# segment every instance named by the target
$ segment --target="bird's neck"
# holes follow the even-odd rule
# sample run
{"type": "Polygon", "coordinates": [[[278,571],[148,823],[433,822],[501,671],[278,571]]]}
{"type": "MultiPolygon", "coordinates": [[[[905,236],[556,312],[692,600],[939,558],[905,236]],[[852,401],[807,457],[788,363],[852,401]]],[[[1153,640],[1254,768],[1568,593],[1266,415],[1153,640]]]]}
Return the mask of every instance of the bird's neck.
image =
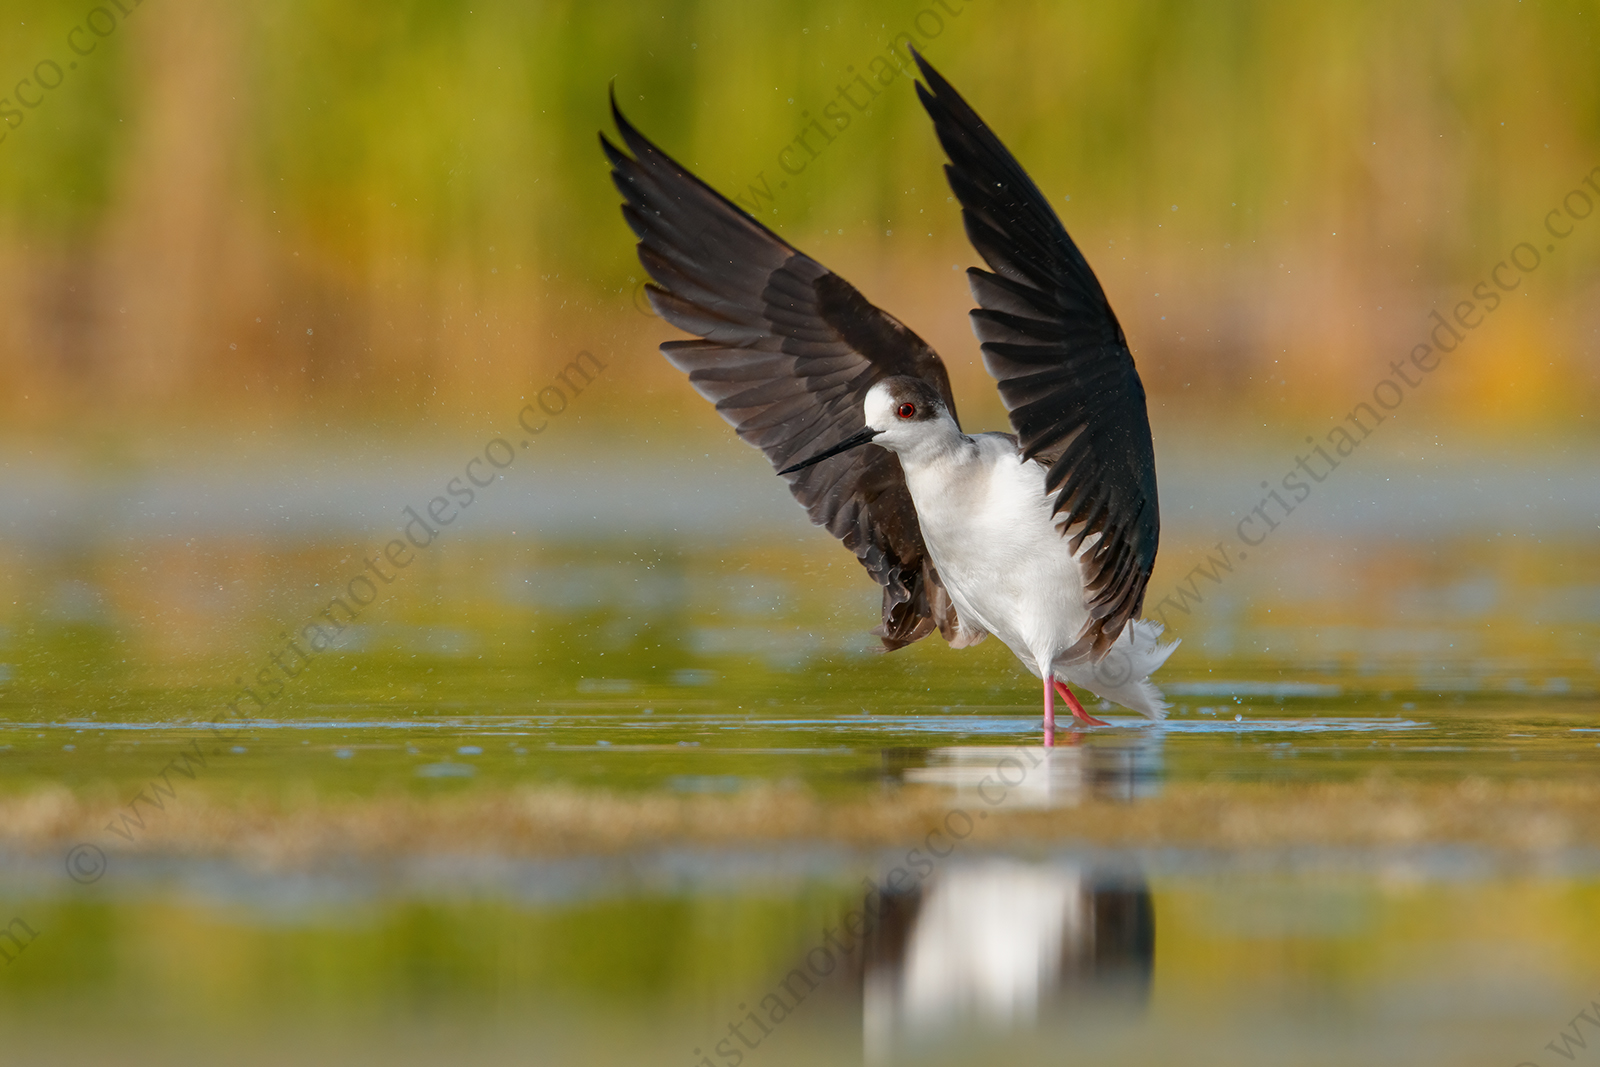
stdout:
{"type": "Polygon", "coordinates": [[[968,458],[973,449],[973,440],[963,434],[953,420],[943,419],[931,424],[913,440],[898,444],[896,450],[909,477],[913,470],[931,470],[957,463],[968,458]]]}

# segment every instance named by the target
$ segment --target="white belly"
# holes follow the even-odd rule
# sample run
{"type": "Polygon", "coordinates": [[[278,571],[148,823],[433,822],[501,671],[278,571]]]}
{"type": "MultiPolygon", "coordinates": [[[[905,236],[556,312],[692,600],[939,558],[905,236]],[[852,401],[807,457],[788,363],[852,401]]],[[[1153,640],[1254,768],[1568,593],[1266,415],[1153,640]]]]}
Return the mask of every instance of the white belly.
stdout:
{"type": "Polygon", "coordinates": [[[972,445],[946,453],[927,463],[906,464],[907,483],[916,507],[924,541],[959,614],[999,637],[1033,673],[1042,677],[1057,654],[1074,644],[1087,622],[1082,570],[1053,521],[1044,487],[1045,471],[1038,463],[1020,461],[1008,437],[986,434],[972,438],[972,445]]]}

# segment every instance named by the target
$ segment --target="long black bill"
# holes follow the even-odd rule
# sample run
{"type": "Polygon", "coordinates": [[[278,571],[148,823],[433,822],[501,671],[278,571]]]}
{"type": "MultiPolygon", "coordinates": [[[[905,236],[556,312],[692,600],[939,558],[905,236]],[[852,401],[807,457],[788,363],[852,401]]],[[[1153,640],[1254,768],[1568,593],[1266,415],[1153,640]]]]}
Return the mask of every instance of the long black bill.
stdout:
{"type": "Polygon", "coordinates": [[[778,472],[779,475],[786,475],[807,468],[833,456],[871,442],[873,438],[884,432],[868,426],[831,448],[802,462],[790,466],[778,472]]]}

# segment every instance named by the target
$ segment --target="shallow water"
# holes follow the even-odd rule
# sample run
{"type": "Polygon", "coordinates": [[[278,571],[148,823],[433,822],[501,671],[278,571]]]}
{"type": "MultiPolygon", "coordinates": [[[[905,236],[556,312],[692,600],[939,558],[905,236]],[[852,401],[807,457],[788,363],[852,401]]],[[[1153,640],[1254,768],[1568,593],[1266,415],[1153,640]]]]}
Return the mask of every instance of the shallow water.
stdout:
{"type": "MultiPolygon", "coordinates": [[[[996,641],[956,654],[930,642],[888,657],[870,651],[876,596],[848,558],[798,522],[715,540],[532,537],[491,529],[438,546],[291,678],[264,709],[240,693],[362,567],[363,537],[164,536],[13,547],[0,665],[0,902],[23,924],[0,936],[0,1024],[17,1062],[432,1062],[649,1062],[1489,1063],[1580,1062],[1598,1028],[1574,1016],[1600,994],[1600,842],[1586,814],[1600,798],[1600,551],[1565,519],[1514,539],[1462,529],[1457,514],[1404,536],[1306,528],[1295,543],[1227,574],[1172,625],[1185,642],[1160,676],[1174,713],[1159,724],[1102,708],[1110,724],[1042,749],[1035,682],[996,641]]],[[[1205,532],[1175,522],[1153,587],[1170,588],[1205,550],[1205,532]]]]}

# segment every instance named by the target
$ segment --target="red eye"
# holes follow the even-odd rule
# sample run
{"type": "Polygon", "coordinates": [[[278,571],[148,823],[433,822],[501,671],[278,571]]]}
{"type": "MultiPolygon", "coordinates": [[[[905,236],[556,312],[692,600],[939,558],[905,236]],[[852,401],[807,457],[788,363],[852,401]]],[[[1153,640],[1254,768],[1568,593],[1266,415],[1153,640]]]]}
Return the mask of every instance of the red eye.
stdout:
{"type": "Polygon", "coordinates": [[[916,408],[913,403],[907,402],[901,404],[897,410],[897,415],[902,419],[908,419],[913,417],[916,412],[916,408]]]}

